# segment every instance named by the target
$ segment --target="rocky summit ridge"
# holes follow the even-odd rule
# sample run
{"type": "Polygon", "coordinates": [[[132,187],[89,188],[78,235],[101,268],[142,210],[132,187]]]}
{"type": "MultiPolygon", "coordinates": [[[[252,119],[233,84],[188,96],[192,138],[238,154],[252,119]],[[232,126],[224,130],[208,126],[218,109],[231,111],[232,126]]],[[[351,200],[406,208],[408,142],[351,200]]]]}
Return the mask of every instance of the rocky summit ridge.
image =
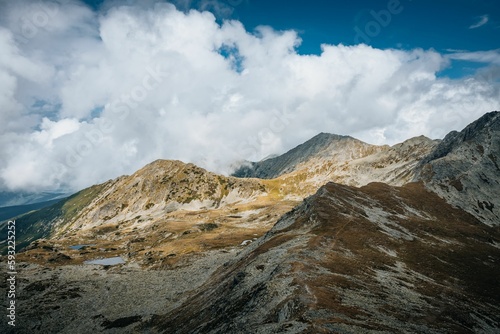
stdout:
{"type": "Polygon", "coordinates": [[[266,179],[276,178],[280,176],[297,170],[305,163],[314,158],[325,158],[342,162],[359,158],[373,153],[381,149],[377,146],[368,144],[351,137],[325,133],[320,133],[304,143],[294,148],[282,155],[266,159],[259,162],[246,162],[233,173],[233,176],[240,177],[250,177],[266,179]]]}
{"type": "Polygon", "coordinates": [[[432,152],[440,141],[421,136],[409,139],[402,143],[391,146],[386,145],[380,146],[368,144],[348,136],[341,136],[322,133],[282,155],[259,162],[245,163],[235,171],[232,175],[237,177],[274,178],[285,185],[300,184],[302,195],[312,195],[321,186],[330,181],[353,186],[362,186],[372,182],[382,182],[392,185],[402,185],[412,181],[416,175],[417,167],[422,159],[432,152]]]}
{"type": "MultiPolygon", "coordinates": [[[[157,160],[129,176],[123,176],[84,190],[51,206],[17,217],[16,237],[22,249],[18,254],[18,333],[395,333],[459,333],[468,332],[497,333],[500,328],[500,293],[498,284],[500,253],[500,112],[491,112],[461,130],[452,132],[441,141],[419,136],[393,146],[371,145],[350,137],[322,133],[285,154],[243,166],[230,177],[215,174],[194,165],[177,161],[157,160]],[[119,257],[123,263],[115,266],[87,264],[91,260],[119,257]]],[[[0,333],[13,332],[2,323],[0,333]]],[[[5,221],[0,228],[5,233],[5,221]]]]}
{"type": "Polygon", "coordinates": [[[473,215],[481,221],[490,225],[500,225],[500,112],[489,112],[459,132],[454,131],[448,134],[439,145],[420,162],[414,180],[422,180],[430,190],[435,192],[452,204],[459,207],[473,215]]]}

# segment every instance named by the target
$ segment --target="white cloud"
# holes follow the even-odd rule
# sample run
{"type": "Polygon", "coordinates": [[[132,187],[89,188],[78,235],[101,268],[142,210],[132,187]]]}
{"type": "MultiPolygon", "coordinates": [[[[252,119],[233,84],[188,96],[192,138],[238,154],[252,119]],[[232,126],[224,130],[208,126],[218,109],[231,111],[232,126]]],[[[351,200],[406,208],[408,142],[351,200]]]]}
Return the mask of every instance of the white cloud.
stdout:
{"type": "Polygon", "coordinates": [[[484,113],[498,108],[500,100],[499,83],[478,78],[452,80],[435,77],[437,72],[447,66],[451,58],[474,58],[495,65],[495,50],[483,53],[444,55],[431,50],[381,50],[366,46],[324,45],[321,55],[298,55],[294,49],[301,41],[295,31],[276,31],[268,26],[249,33],[239,21],[226,21],[220,26],[212,14],[198,11],[180,12],[173,5],[113,6],[98,15],[77,2],[54,3],[33,9],[28,1],[13,2],[4,8],[0,24],[0,105],[2,109],[0,127],[0,189],[36,191],[57,189],[74,190],[124,174],[129,174],[157,158],[176,159],[197,163],[213,171],[226,172],[236,160],[257,159],[292,148],[320,132],[349,134],[372,143],[395,143],[417,135],[441,137],[451,130],[461,128],[484,113]],[[38,10],[49,18],[47,22],[40,20],[35,34],[28,39],[19,27],[20,18],[34,19],[38,10]]]}
{"type": "Polygon", "coordinates": [[[469,29],[475,29],[480,27],[486,24],[489,20],[489,16],[488,15],[484,15],[480,17],[478,22],[470,26],[469,25],[469,29]]]}
{"type": "Polygon", "coordinates": [[[493,64],[500,65],[500,49],[495,50],[485,51],[468,52],[466,51],[450,53],[446,57],[450,59],[477,62],[489,64],[493,64]]]}
{"type": "Polygon", "coordinates": [[[49,149],[53,147],[54,140],[66,135],[76,132],[80,127],[81,124],[75,119],[63,119],[57,122],[53,122],[46,118],[43,118],[40,128],[42,129],[32,134],[34,140],[43,147],[49,149]]]}

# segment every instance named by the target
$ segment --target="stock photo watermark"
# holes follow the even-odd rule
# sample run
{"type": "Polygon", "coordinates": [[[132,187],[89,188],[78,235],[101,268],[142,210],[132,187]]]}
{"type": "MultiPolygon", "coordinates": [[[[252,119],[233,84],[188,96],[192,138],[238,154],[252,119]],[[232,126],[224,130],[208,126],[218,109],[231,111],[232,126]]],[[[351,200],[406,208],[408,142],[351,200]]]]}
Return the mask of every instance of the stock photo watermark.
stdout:
{"type": "Polygon", "coordinates": [[[249,0],[226,0],[226,2],[230,5],[234,7],[236,7],[242,4],[247,1],[249,0]]]}
{"type": "MultiPolygon", "coordinates": [[[[393,16],[399,15],[403,12],[404,8],[400,0],[389,0],[387,4],[385,9],[377,10],[379,11],[370,10],[370,20],[365,24],[360,26],[356,25],[354,28],[355,34],[354,41],[357,45],[363,43],[368,44],[377,36],[381,33],[383,29],[390,25],[393,19],[393,16]]],[[[410,2],[413,0],[404,0],[410,2]]]]}
{"type": "Polygon", "coordinates": [[[41,30],[46,30],[51,20],[52,20],[59,14],[61,5],[57,2],[49,1],[41,2],[43,1],[39,1],[32,4],[32,10],[22,16],[19,20],[19,29],[20,35],[17,36],[22,43],[26,43],[33,39],[39,34],[41,30]]]}
{"type": "Polygon", "coordinates": [[[17,282],[16,259],[16,220],[7,222],[7,243],[8,247],[7,258],[7,300],[8,298],[7,307],[7,322],[9,326],[15,327],[16,319],[16,290],[17,282]]]}

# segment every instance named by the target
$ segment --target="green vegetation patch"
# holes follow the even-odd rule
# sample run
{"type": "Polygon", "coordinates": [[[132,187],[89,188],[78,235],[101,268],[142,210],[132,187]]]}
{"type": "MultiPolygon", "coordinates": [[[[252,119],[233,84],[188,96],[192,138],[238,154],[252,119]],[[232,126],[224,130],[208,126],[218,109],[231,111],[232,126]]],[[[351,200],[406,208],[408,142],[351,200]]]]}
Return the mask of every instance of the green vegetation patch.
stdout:
{"type": "MultiPolygon", "coordinates": [[[[59,221],[63,226],[74,220],[79,215],[80,211],[89,205],[104,188],[104,184],[100,184],[83,190],[46,208],[31,212],[15,218],[16,224],[16,248],[18,251],[27,246],[32,242],[38,239],[51,237],[53,232],[54,227],[59,221]]],[[[0,226],[0,233],[4,241],[7,237],[7,222],[2,222],[0,226]]],[[[7,248],[7,243],[0,245],[0,254],[6,254],[7,248]]]]}

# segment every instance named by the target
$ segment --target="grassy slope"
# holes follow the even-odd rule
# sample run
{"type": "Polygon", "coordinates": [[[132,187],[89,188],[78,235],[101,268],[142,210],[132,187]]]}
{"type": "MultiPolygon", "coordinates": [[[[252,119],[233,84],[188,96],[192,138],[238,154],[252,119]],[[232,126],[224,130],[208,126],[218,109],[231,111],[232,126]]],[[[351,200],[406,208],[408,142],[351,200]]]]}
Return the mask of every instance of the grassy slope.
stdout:
{"type": "MultiPolygon", "coordinates": [[[[77,216],[79,212],[89,204],[97,195],[102,189],[104,185],[96,185],[79,192],[48,207],[32,212],[23,215],[15,218],[16,224],[16,249],[19,250],[27,246],[34,240],[48,237],[52,231],[57,222],[61,221],[63,224],[70,221],[77,216]]],[[[3,222],[0,226],[0,233],[3,242],[0,245],[0,254],[5,254],[7,249],[7,243],[3,240],[7,240],[7,223],[3,222]]]]}

